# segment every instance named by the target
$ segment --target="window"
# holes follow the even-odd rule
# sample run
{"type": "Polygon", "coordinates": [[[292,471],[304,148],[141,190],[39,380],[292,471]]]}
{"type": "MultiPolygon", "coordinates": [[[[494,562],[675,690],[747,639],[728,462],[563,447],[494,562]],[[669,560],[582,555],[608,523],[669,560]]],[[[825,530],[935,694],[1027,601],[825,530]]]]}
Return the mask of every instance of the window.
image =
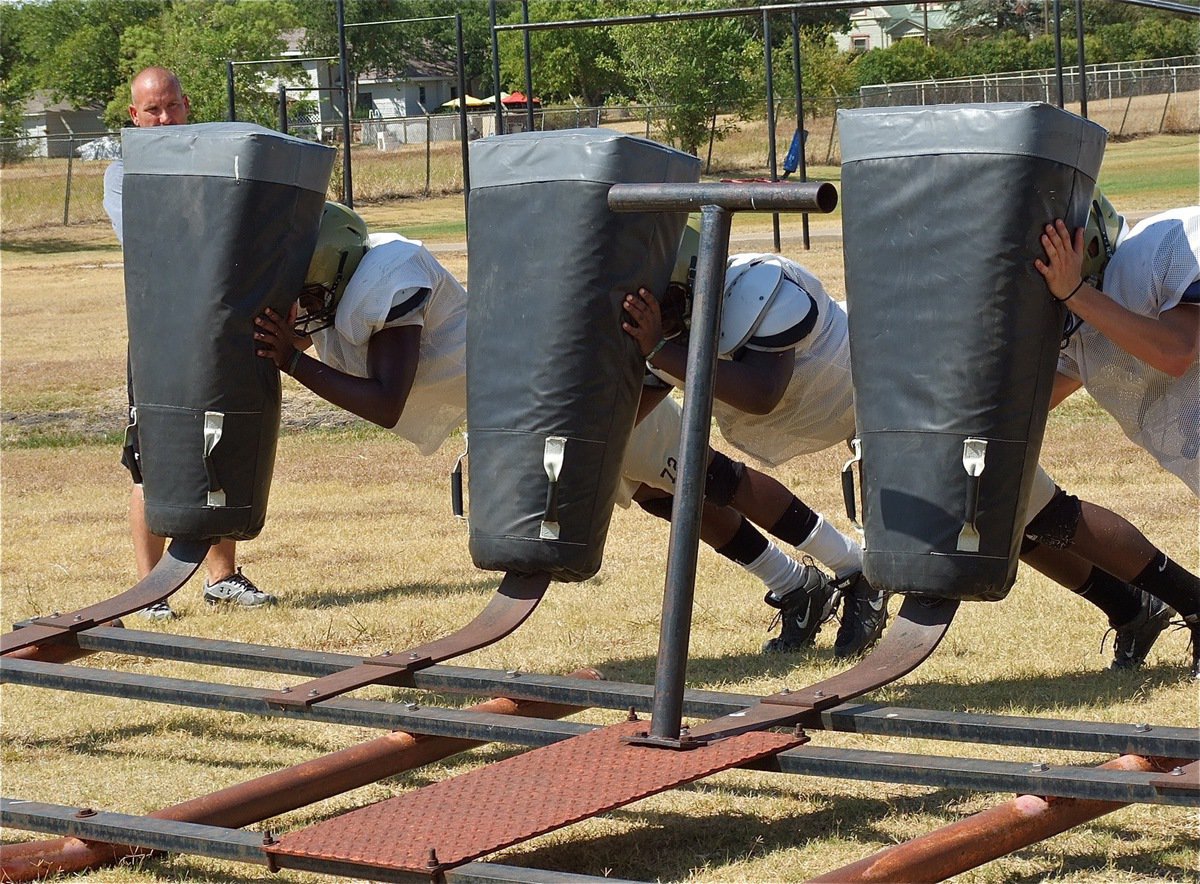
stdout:
{"type": "Polygon", "coordinates": [[[851,51],[858,53],[867,52],[870,48],[870,40],[869,36],[861,35],[863,36],[851,36],[851,51]]]}
{"type": "Polygon", "coordinates": [[[426,89],[423,85],[418,88],[418,100],[420,104],[424,107],[426,104],[426,89]]]}

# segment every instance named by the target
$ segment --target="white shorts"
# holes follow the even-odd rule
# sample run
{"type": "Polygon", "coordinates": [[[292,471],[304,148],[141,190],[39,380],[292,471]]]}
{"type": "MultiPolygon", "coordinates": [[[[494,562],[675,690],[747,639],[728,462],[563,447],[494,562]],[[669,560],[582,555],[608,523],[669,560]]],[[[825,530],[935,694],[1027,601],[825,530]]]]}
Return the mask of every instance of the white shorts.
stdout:
{"type": "Polygon", "coordinates": [[[1050,502],[1056,491],[1056,483],[1038,464],[1031,488],[1024,522],[1026,526],[1050,502]]]}
{"type": "Polygon", "coordinates": [[[629,440],[622,467],[622,477],[618,487],[616,504],[628,508],[639,486],[644,484],[673,494],[678,465],[678,453],[682,422],[682,407],[672,396],[668,396],[634,427],[629,440]]]}

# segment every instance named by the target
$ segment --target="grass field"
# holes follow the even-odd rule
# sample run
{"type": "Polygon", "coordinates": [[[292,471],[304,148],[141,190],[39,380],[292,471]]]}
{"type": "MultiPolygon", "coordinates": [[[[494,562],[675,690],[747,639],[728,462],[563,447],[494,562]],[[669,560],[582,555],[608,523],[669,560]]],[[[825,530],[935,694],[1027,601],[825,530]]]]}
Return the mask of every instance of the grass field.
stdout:
{"type": "MultiPolygon", "coordinates": [[[[202,604],[197,576],[172,600],[184,618],[162,626],[130,617],[130,628],[364,655],[424,642],[461,626],[485,604],[498,579],[471,566],[464,526],[449,516],[448,473],[463,444],[456,436],[431,457],[320,402],[285,377],[285,415],[266,529],[238,555],[248,574],[281,599],[270,612],[213,610],[202,604]]],[[[5,231],[0,247],[0,385],[3,397],[3,446],[0,450],[0,614],[4,623],[73,608],[113,595],[133,583],[133,563],[125,524],[128,478],[116,461],[124,414],[124,324],[121,253],[106,223],[5,231]]],[[[672,881],[801,881],[1004,801],[1008,795],[737,771],[725,773],[509,849],[492,858],[507,864],[624,878],[672,881]]],[[[4,686],[0,699],[0,771],[6,796],[141,814],[373,738],[378,732],[4,686]]],[[[912,674],[868,699],[885,704],[971,712],[1182,726],[1200,725],[1200,696],[1185,676],[1186,635],[1165,633],[1141,671],[1109,673],[1104,619],[1085,602],[1024,568],[1003,602],[966,604],[937,654],[912,674]]],[[[615,512],[600,575],[582,584],[555,586],[529,622],[506,640],[461,659],[464,665],[562,674],[593,665],[614,681],[653,682],[667,535],[665,525],[638,511],[615,512]]],[[[1121,433],[1086,396],[1075,396],[1050,417],[1042,463],[1070,491],[1122,513],[1191,571],[1200,568],[1196,499],[1121,433]]],[[[1199,829],[1195,810],[1133,805],[961,876],[962,882],[1196,881],[1199,829]]],[[[706,549],[701,549],[688,686],[761,694],[803,686],[838,671],[828,625],[811,653],[767,658],[757,653],[770,619],[759,584],[706,549]]],[[[1196,201],[1195,137],[1165,136],[1110,146],[1102,179],[1123,208],[1143,212],[1196,201]]],[[[451,272],[466,278],[461,196],[364,207],[369,224],[425,237],[451,272]]],[[[97,871],[79,879],[100,882],[332,882],[332,878],[179,856],[97,871]]],[[[509,755],[510,747],[492,746],[273,819],[269,828],[283,832],[509,755]]],[[[773,473],[846,530],[837,475],[844,453],[829,451],[789,463],[773,473]]],[[[103,654],[93,662],[119,671],[276,688],[280,677],[103,654]]],[[[837,239],[819,236],[807,254],[794,243],[798,221],[786,218],[787,253],[811,266],[837,298],[844,294],[842,259],[837,239]]],[[[957,745],[817,731],[813,745],[936,754],[961,751],[957,745]]],[[[1088,754],[980,746],[963,750],[984,759],[1093,765],[1107,759],[1088,754]]],[[[737,248],[769,249],[769,219],[739,219],[737,248]]],[[[591,710],[575,719],[612,724],[623,715],[591,710]]],[[[363,697],[409,699],[410,693],[372,687],[363,697]]],[[[835,230],[833,220],[813,218],[814,231],[835,230]]],[[[4,842],[26,840],[27,834],[3,829],[4,842]]]]}

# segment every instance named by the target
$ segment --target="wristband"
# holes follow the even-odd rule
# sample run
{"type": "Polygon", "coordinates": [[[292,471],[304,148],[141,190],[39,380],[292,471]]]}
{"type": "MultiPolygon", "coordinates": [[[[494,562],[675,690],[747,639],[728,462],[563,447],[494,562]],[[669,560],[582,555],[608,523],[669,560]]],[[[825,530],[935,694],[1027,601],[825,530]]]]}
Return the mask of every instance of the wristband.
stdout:
{"type": "Polygon", "coordinates": [[[294,376],[294,374],[301,356],[301,350],[295,349],[282,371],[290,376],[294,376]]]}
{"type": "Polygon", "coordinates": [[[1058,299],[1060,303],[1064,303],[1072,298],[1082,287],[1085,283],[1086,279],[1081,279],[1075,288],[1064,298],[1058,299]]]}
{"type": "Polygon", "coordinates": [[[667,339],[663,336],[646,356],[645,359],[648,362],[662,350],[667,343],[667,339]]]}

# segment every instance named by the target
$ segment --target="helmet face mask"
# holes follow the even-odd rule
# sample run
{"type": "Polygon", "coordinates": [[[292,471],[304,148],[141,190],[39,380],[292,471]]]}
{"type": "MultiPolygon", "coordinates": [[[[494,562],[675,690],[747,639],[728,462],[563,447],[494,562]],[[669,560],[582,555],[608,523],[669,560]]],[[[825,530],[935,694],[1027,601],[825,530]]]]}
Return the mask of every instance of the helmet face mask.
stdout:
{"type": "Polygon", "coordinates": [[[675,337],[690,328],[690,321],[700,239],[699,234],[700,220],[698,215],[690,215],[682,233],[672,274],[661,304],[664,331],[669,339],[675,337]]]}
{"type": "Polygon", "coordinates": [[[1099,285],[1102,281],[1104,271],[1117,245],[1125,227],[1125,220],[1115,209],[1105,196],[1098,186],[1094,193],[1084,233],[1084,247],[1085,251],[1081,275],[1099,285]]]}
{"type": "Polygon", "coordinates": [[[322,215],[317,240],[304,284],[298,297],[299,310],[293,324],[294,334],[305,337],[333,326],[338,304],[350,279],[367,250],[367,230],[362,218],[345,206],[334,202],[327,202],[322,215]]]}

